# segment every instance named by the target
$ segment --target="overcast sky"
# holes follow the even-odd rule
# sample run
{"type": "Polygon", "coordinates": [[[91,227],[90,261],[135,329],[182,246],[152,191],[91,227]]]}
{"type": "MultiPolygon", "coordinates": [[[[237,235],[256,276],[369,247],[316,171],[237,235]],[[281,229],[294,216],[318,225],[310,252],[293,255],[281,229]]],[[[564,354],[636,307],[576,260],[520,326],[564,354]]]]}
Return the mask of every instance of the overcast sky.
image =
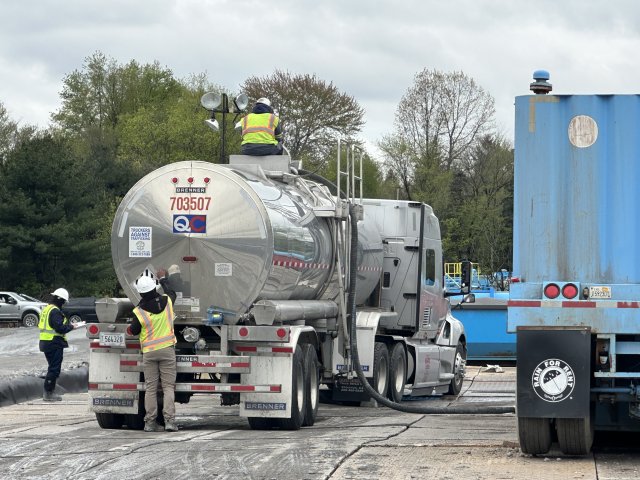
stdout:
{"type": "Polygon", "coordinates": [[[355,98],[366,111],[363,139],[370,145],[393,130],[393,120],[399,100],[414,81],[414,76],[425,68],[446,71],[463,71],[495,98],[497,127],[511,140],[513,135],[513,97],[527,94],[532,72],[537,69],[550,70],[554,93],[640,93],[640,62],[636,59],[640,46],[640,2],[633,0],[392,0],[279,0],[54,0],[0,0],[0,99],[15,121],[47,127],[51,113],[59,108],[63,76],[82,67],[84,59],[98,51],[124,64],[132,59],[144,64],[157,60],[180,78],[205,71],[212,82],[234,92],[247,77],[271,75],[276,68],[296,74],[314,74],[355,98]]]}

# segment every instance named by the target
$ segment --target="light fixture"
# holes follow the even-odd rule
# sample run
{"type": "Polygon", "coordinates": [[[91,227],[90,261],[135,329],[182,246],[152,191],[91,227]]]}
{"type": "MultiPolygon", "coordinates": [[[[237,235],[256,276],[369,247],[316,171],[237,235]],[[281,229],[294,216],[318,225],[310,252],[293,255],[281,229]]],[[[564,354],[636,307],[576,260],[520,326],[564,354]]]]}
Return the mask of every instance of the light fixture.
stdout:
{"type": "Polygon", "coordinates": [[[200,101],[202,106],[206,109],[212,111],[218,107],[222,102],[222,96],[220,93],[212,92],[208,92],[203,95],[202,96],[200,101]]]}
{"type": "Polygon", "coordinates": [[[194,343],[197,342],[200,338],[200,332],[197,328],[193,327],[185,327],[181,332],[186,342],[194,343]]]}
{"type": "Polygon", "coordinates": [[[205,122],[206,125],[210,128],[215,131],[218,131],[219,129],[219,125],[217,120],[215,119],[206,119],[205,122]]]}
{"type": "Polygon", "coordinates": [[[248,104],[248,96],[243,93],[239,95],[234,99],[234,103],[237,112],[241,112],[245,110],[247,108],[248,104]]]}

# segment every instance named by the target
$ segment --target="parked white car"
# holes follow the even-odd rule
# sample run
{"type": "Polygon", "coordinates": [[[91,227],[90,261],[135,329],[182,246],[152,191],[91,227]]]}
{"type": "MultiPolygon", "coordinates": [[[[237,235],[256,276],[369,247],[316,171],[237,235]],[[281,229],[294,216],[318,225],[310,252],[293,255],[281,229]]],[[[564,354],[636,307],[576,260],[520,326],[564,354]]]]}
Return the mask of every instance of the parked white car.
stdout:
{"type": "Polygon", "coordinates": [[[0,321],[11,321],[20,320],[24,326],[31,327],[37,327],[39,320],[39,316],[42,310],[47,304],[37,299],[27,295],[13,292],[0,292],[0,321]]]}

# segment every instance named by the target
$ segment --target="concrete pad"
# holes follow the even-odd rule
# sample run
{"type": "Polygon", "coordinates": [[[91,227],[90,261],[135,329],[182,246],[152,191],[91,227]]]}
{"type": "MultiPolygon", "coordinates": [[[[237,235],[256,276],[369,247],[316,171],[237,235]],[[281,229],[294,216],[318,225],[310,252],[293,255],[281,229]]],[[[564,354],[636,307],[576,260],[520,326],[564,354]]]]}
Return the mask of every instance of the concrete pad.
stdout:
{"type": "Polygon", "coordinates": [[[603,480],[597,474],[592,457],[555,459],[548,457],[544,458],[526,457],[519,454],[517,449],[506,447],[490,447],[486,448],[470,447],[443,447],[409,446],[402,448],[372,446],[366,445],[341,464],[331,476],[332,480],[351,480],[369,478],[382,478],[386,480],[427,479],[450,480],[470,479],[477,480],[529,480],[536,478],[547,480],[568,480],[572,479],[591,480],[603,480]],[[403,465],[399,470],[398,465],[403,465]]]}

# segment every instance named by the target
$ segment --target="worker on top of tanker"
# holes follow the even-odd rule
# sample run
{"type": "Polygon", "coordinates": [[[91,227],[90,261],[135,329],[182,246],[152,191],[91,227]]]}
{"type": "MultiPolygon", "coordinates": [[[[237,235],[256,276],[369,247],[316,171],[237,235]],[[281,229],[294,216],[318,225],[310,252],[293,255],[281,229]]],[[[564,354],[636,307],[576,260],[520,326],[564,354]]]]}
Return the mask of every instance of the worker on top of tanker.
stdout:
{"type": "Polygon", "coordinates": [[[41,312],[38,326],[40,331],[39,340],[39,348],[45,355],[48,364],[48,368],[44,383],[43,401],[59,401],[63,398],[54,392],[57,379],[60,375],[64,349],[69,347],[67,340],[66,334],[76,328],[84,326],[85,322],[70,323],[61,310],[63,304],[69,300],[69,294],[67,290],[63,288],[57,288],[52,294],[52,300],[41,312]]]}
{"type": "Polygon", "coordinates": [[[170,287],[165,277],[167,272],[163,270],[158,270],[159,282],[166,294],[162,295],[156,290],[156,280],[150,275],[143,275],[137,279],[135,287],[142,297],[139,303],[133,310],[135,315],[128,329],[129,334],[139,336],[143,359],[143,369],[145,380],[145,420],[144,432],[162,431],[162,427],[156,421],[158,413],[157,393],[158,381],[161,381],[164,398],[162,411],[165,423],[164,431],[178,431],[175,421],[175,385],[177,372],[176,364],[173,303],[175,302],[176,294],[170,287]]]}
{"type": "Polygon", "coordinates": [[[282,143],[282,130],[279,122],[279,118],[274,112],[269,99],[265,97],[258,99],[252,110],[252,112],[241,119],[239,123],[242,130],[242,138],[241,153],[244,155],[263,156],[268,155],[282,155],[283,151],[282,143]]]}

